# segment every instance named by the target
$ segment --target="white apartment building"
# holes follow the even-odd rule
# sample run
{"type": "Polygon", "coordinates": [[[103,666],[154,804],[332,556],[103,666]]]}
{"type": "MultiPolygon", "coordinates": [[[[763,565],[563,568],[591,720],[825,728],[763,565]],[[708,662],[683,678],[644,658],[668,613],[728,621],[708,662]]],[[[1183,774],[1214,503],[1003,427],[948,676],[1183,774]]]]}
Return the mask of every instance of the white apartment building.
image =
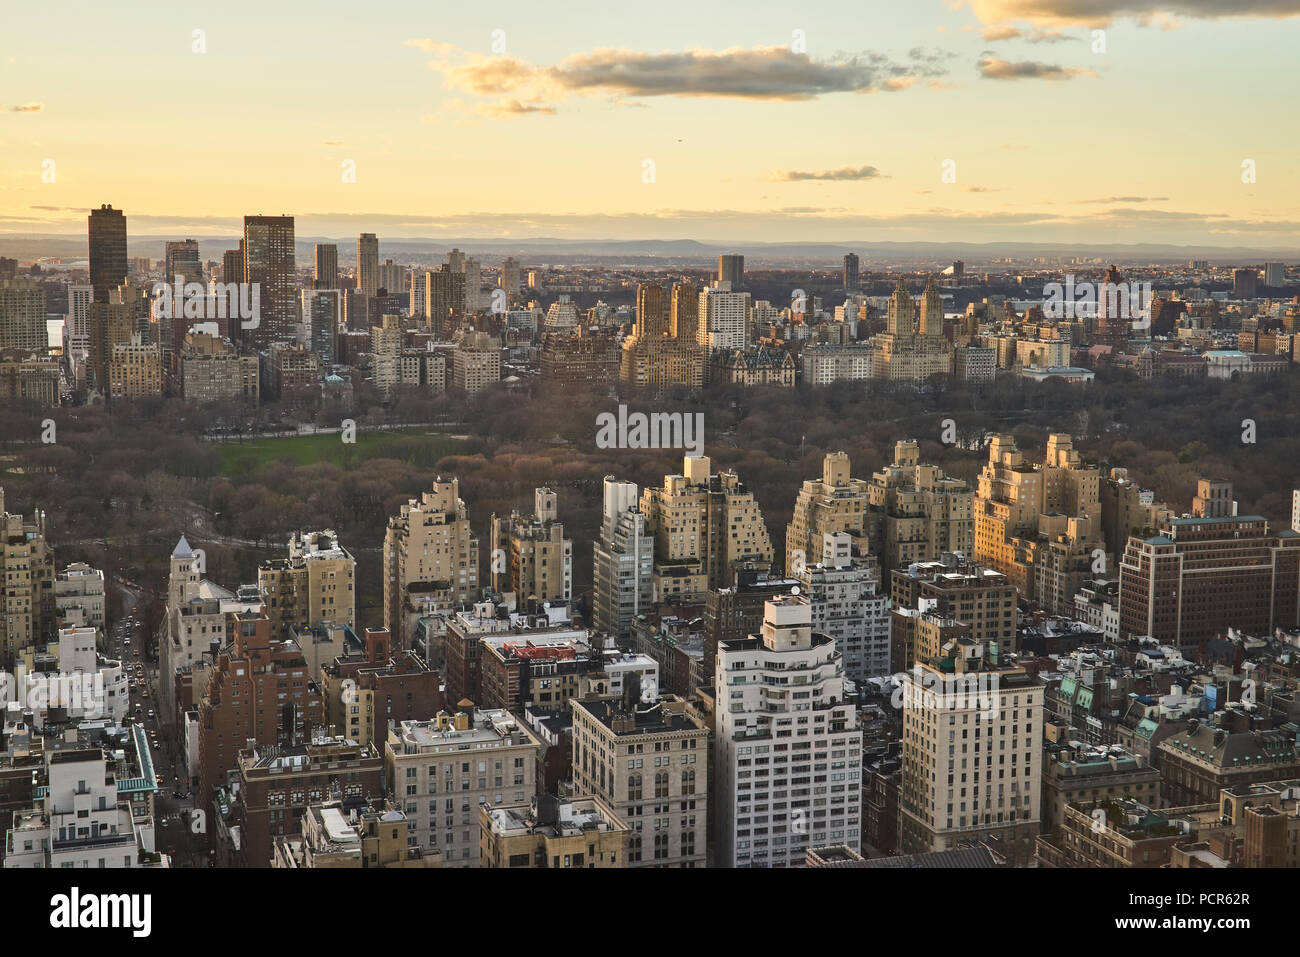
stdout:
{"type": "MultiPolygon", "coordinates": [[[[50,751],[46,753],[47,787],[39,790],[37,806],[15,814],[7,842],[3,868],[126,868],[170,866],[168,857],[152,852],[152,816],[137,817],[133,812],[133,799],[120,795],[115,770],[100,748],[50,751]]],[[[140,782],[126,781],[128,791],[140,782]]]]}
{"type": "Polygon", "coordinates": [[[816,564],[804,564],[795,574],[811,603],[813,632],[831,637],[843,656],[845,676],[855,682],[890,674],[890,617],[887,594],[880,592],[878,571],[873,564],[854,561],[851,557],[851,536],[847,533],[824,533],[822,560],[816,564]]]}
{"type": "Polygon", "coordinates": [[[653,587],[654,539],[646,533],[644,517],[638,506],[638,487],[635,483],[616,481],[612,475],[604,478],[603,519],[601,531],[593,546],[593,623],[597,629],[617,638],[624,638],[631,634],[632,620],[652,607],[653,587]]]}
{"type": "Polygon", "coordinates": [[[65,618],[72,609],[80,609],[77,623],[102,630],[106,626],[104,572],[85,563],[73,563],[57,573],[54,585],[56,611],[60,618],[65,618]]]}
{"type": "Polygon", "coordinates": [[[530,801],[536,792],[537,753],[542,744],[523,722],[504,709],[476,711],[472,709],[454,714],[441,713],[432,720],[394,722],[389,728],[385,758],[386,774],[393,803],[407,815],[408,845],[441,852],[446,867],[479,867],[479,809],[482,804],[520,803],[530,801]]]}
{"type": "Polygon", "coordinates": [[[717,724],[714,756],[715,792],[715,864],[722,867],[801,866],[807,848],[835,844],[860,849],[861,836],[860,766],[862,737],[854,705],[844,700],[844,661],[833,639],[813,632],[811,604],[802,594],[776,597],[765,604],[761,634],[719,644],[716,668],[717,724]]]}
{"type": "Polygon", "coordinates": [[[710,350],[720,349],[731,350],[742,349],[746,347],[749,294],[732,291],[730,282],[715,280],[699,294],[697,343],[710,350]]]}
{"type": "Polygon", "coordinates": [[[999,667],[984,660],[983,644],[960,638],[945,646],[944,659],[933,663],[918,662],[906,675],[900,688],[903,713],[902,774],[899,809],[901,854],[948,850],[961,843],[996,837],[1003,842],[1002,850],[1014,864],[1024,864],[1033,859],[1035,838],[1039,830],[1044,684],[1020,667],[999,667]]]}

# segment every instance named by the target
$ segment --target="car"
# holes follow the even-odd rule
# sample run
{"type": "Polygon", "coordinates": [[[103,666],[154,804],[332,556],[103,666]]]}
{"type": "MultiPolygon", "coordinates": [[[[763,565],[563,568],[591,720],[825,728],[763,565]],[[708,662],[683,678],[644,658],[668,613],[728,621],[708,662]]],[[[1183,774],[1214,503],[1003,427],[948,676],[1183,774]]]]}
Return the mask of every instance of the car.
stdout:
{"type": "Polygon", "coordinates": [[[147,688],[141,691],[141,698],[149,698],[149,692],[147,688]]]}
{"type": "Polygon", "coordinates": [[[162,775],[156,775],[156,783],[160,788],[163,784],[163,779],[162,775]]]}
{"type": "Polygon", "coordinates": [[[154,710],[150,709],[147,713],[149,719],[153,719],[155,717],[155,713],[154,710]]]}
{"type": "Polygon", "coordinates": [[[142,711],[142,706],[137,703],[134,710],[137,715],[140,715],[142,711]]]}

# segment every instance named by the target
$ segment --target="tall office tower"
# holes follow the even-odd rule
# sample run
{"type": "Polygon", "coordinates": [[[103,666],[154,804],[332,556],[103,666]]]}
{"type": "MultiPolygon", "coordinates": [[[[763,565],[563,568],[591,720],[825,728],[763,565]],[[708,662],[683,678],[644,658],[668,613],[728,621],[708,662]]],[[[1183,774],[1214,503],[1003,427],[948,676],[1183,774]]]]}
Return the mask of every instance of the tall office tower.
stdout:
{"type": "Polygon", "coordinates": [[[800,583],[811,604],[813,631],[833,639],[843,655],[845,677],[856,682],[890,674],[890,617],[887,594],[880,588],[880,576],[873,562],[854,560],[852,538],[847,532],[826,532],[822,537],[820,554],[810,556],[804,566],[793,575],[800,583]]]}
{"type": "Polygon", "coordinates": [[[334,290],[339,289],[338,272],[338,248],[336,244],[315,244],[314,249],[314,285],[315,289],[334,290]]]}
{"type": "Polygon", "coordinates": [[[964,480],[947,477],[938,466],[921,464],[918,442],[914,438],[896,443],[893,463],[872,475],[869,490],[872,522],[871,539],[884,569],[904,568],[913,563],[936,560],[946,552],[970,556],[974,549],[974,489],[964,480]]]}
{"type": "Polygon", "coordinates": [[[676,695],[639,695],[639,681],[628,680],[622,700],[570,699],[573,722],[573,755],[574,793],[599,796],[622,813],[633,828],[624,865],[628,867],[696,868],[706,866],[706,838],[708,822],[708,725],[696,710],[676,695]],[[633,753],[659,756],[653,771],[626,755],[633,753]]]}
{"type": "Polygon", "coordinates": [[[937,286],[933,273],[928,280],[921,298],[918,333],[922,336],[939,337],[943,336],[943,322],[944,314],[942,298],[937,286]]]}
{"type": "Polygon", "coordinates": [[[93,302],[90,307],[86,386],[88,391],[100,395],[106,402],[110,400],[110,369],[115,347],[131,341],[136,329],[135,310],[133,304],[93,302]]]}
{"type": "Polygon", "coordinates": [[[603,486],[602,524],[593,548],[593,623],[598,630],[621,639],[629,637],[635,617],[653,608],[653,572],[654,550],[653,536],[647,534],[644,517],[638,506],[638,488],[634,483],[618,481],[612,476],[605,476],[603,486]]]}
{"type": "Polygon", "coordinates": [[[1233,269],[1233,280],[1232,299],[1248,299],[1255,298],[1257,294],[1258,271],[1253,268],[1233,269]]]}
{"type": "Polygon", "coordinates": [[[164,279],[168,284],[174,284],[180,276],[185,282],[204,283],[204,272],[197,241],[192,239],[165,242],[164,279]]]}
{"type": "Polygon", "coordinates": [[[337,533],[328,529],[316,532],[297,532],[290,535],[287,557],[265,561],[258,567],[258,584],[271,625],[271,636],[288,638],[292,628],[310,628],[325,622],[355,628],[355,558],[340,544],[337,533]]]}
{"type": "Polygon", "coordinates": [[[453,248],[448,252],[445,263],[452,272],[459,273],[463,273],[464,269],[465,255],[462,251],[457,248],[453,248]]]}
{"type": "Polygon", "coordinates": [[[1042,466],[1030,466],[1010,435],[995,435],[989,445],[989,459],[981,473],[974,505],[974,558],[1002,572],[1011,580],[1023,598],[1041,602],[1049,613],[1065,614],[1072,610],[1074,594],[1093,573],[1094,552],[1105,549],[1101,539],[1099,475],[1097,468],[1084,465],[1068,434],[1051,433],[1042,466]]]}
{"type": "Polygon", "coordinates": [[[799,867],[809,847],[844,845],[857,852],[861,843],[861,809],[860,772],[862,737],[855,705],[845,699],[843,656],[832,638],[813,632],[811,604],[803,595],[783,595],[765,603],[761,634],[724,641],[718,646],[715,699],[727,705],[718,709],[714,752],[715,862],[719,867],[799,867]],[[797,689],[788,684],[795,673],[803,680],[797,689]]]}
{"type": "Polygon", "coordinates": [[[1187,657],[1232,628],[1253,636],[1300,626],[1300,537],[1287,530],[1271,532],[1264,516],[1231,514],[1231,485],[1201,479],[1197,504],[1202,514],[1163,518],[1155,536],[1129,536],[1119,567],[1120,637],[1149,636],[1180,648],[1187,657]]]}
{"type": "Polygon", "coordinates": [[[479,543],[471,528],[465,503],[459,496],[458,479],[444,480],[438,476],[431,490],[401,506],[399,514],[389,519],[385,537],[383,557],[384,594],[384,625],[400,646],[409,647],[409,635],[404,634],[404,608],[410,603],[412,594],[429,595],[446,604],[469,602],[478,599],[479,543]]]}
{"type": "Polygon", "coordinates": [[[673,284],[671,291],[670,308],[669,333],[671,337],[696,342],[699,328],[699,288],[689,282],[679,282],[673,284]]]}
{"type": "Polygon", "coordinates": [[[43,356],[48,353],[48,337],[45,321],[45,309],[46,299],[44,287],[31,278],[18,279],[0,280],[0,350],[13,349],[25,354],[33,353],[43,356]]]}
{"type": "Polygon", "coordinates": [[[297,321],[297,296],[295,266],[294,218],[290,216],[244,216],[244,282],[259,284],[260,312],[255,328],[246,328],[252,320],[243,322],[243,335],[259,346],[277,341],[287,342],[293,339],[292,327],[297,321]]]}
{"type": "Polygon", "coordinates": [[[463,273],[457,273],[444,264],[439,270],[424,272],[425,292],[425,315],[429,329],[437,335],[443,334],[450,316],[463,314],[465,305],[465,277],[463,273]]]}
{"type": "Polygon", "coordinates": [[[937,660],[920,663],[905,673],[903,692],[903,726],[901,788],[899,799],[900,851],[905,854],[947,850],[964,843],[997,838],[1010,862],[1018,866],[1032,862],[1039,828],[1044,685],[1019,666],[999,666],[984,659],[982,645],[967,638],[956,638],[937,660]]]}
{"type": "Polygon", "coordinates": [[[499,279],[500,287],[507,294],[507,306],[512,307],[520,300],[520,293],[521,273],[519,263],[512,257],[508,257],[501,265],[499,279]]]}
{"type": "Polygon", "coordinates": [[[958,280],[962,279],[964,275],[964,261],[953,261],[950,267],[951,275],[958,280]]]}
{"type": "Polygon", "coordinates": [[[365,297],[374,297],[380,288],[379,275],[379,256],[377,235],[370,233],[360,233],[357,242],[357,287],[365,297]]]}
{"type": "Polygon", "coordinates": [[[845,289],[850,292],[860,289],[859,280],[859,267],[860,261],[857,254],[850,253],[845,255],[843,261],[843,284],[845,289]]]}
{"type": "Polygon", "coordinates": [[[697,343],[711,352],[715,350],[743,350],[747,343],[748,293],[736,292],[728,281],[716,281],[700,292],[698,303],[698,326],[697,343]]]}
{"type": "Polygon", "coordinates": [[[0,596],[0,666],[12,670],[17,654],[46,639],[55,619],[54,577],[54,549],[47,543],[45,513],[37,508],[28,520],[20,514],[6,512],[4,488],[0,488],[0,579],[5,584],[0,596]]]}
{"type": "Polygon", "coordinates": [[[742,289],[744,282],[744,256],[736,254],[725,254],[718,257],[718,270],[717,281],[729,283],[729,288],[737,290],[742,289]]]}
{"type": "Polygon", "coordinates": [[[535,488],[535,507],[532,515],[523,516],[515,509],[508,518],[491,517],[490,581],[493,592],[513,592],[519,602],[533,597],[546,602],[569,602],[572,598],[572,540],[565,537],[563,524],[558,521],[557,495],[550,488],[535,488]]]}
{"type": "Polygon", "coordinates": [[[791,522],[787,525],[785,535],[785,564],[788,575],[795,576],[804,566],[821,561],[824,537],[828,533],[848,532],[853,550],[863,560],[869,559],[868,524],[869,490],[866,480],[851,478],[849,456],[842,451],[825,454],[821,479],[805,480],[798,494],[791,522]]]}
{"type": "Polygon", "coordinates": [[[238,248],[232,250],[228,250],[223,253],[222,268],[222,279],[224,283],[241,283],[245,282],[244,265],[244,242],[241,238],[238,248]]]}
{"type": "Polygon", "coordinates": [[[735,567],[754,561],[757,567],[770,568],[774,551],[758,503],[733,470],[710,475],[711,460],[706,456],[684,458],[684,474],[667,475],[661,488],[648,487],[643,491],[641,507],[647,532],[654,537],[654,594],[656,603],[672,600],[688,603],[704,601],[707,590],[731,583],[735,567]]]}
{"type": "Polygon", "coordinates": [[[308,326],[308,338],[312,349],[320,358],[320,365],[325,374],[329,374],[329,367],[338,361],[338,333],[342,318],[342,295],[339,290],[330,288],[320,288],[313,290],[303,290],[301,294],[303,322],[308,326]]]}
{"type": "Polygon", "coordinates": [[[1285,283],[1285,264],[1281,262],[1266,262],[1264,265],[1264,285],[1271,288],[1277,288],[1282,287],[1285,283]]]}
{"type": "Polygon", "coordinates": [[[637,285],[636,298],[636,313],[634,329],[634,335],[641,339],[659,339],[670,334],[670,292],[665,286],[641,283],[637,285]]]}
{"type": "Polygon", "coordinates": [[[108,303],[110,291],[126,281],[127,273],[127,225],[123,212],[106,205],[90,212],[88,219],[89,245],[89,271],[95,302],[108,303]]]}

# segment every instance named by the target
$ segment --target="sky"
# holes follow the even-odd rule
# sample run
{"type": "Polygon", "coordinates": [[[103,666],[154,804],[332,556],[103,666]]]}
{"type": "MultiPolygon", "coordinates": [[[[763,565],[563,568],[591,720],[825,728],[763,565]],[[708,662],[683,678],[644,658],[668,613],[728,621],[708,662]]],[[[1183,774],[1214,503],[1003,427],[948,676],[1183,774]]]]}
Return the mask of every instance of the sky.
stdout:
{"type": "Polygon", "coordinates": [[[1300,124],[1294,121],[1300,45],[1300,0],[828,0],[824,2],[602,2],[432,4],[424,0],[196,3],[143,0],[85,6],[9,0],[0,41],[0,234],[84,233],[88,209],[106,202],[126,211],[131,236],[235,233],[244,214],[293,214],[299,235],[407,237],[848,241],[1160,243],[1300,247],[1300,124]]]}

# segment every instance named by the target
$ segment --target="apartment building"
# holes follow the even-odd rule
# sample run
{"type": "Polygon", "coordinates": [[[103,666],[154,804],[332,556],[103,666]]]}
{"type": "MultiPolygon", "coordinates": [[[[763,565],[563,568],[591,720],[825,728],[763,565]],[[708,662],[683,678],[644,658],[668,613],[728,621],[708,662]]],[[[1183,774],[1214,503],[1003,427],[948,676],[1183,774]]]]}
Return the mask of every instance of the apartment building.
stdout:
{"type": "Polygon", "coordinates": [[[855,553],[865,558],[869,553],[868,528],[869,493],[866,480],[852,478],[849,457],[845,452],[830,452],[824,457],[821,479],[804,481],[797,497],[791,522],[785,528],[785,561],[787,574],[797,577],[802,567],[820,560],[826,534],[847,533],[855,553]]]}
{"type": "Polygon", "coordinates": [[[536,791],[536,757],[542,743],[525,724],[505,710],[478,711],[466,704],[454,714],[442,712],[429,721],[401,721],[390,725],[385,752],[385,769],[392,803],[406,814],[408,827],[407,845],[441,853],[446,867],[480,867],[480,805],[521,804],[531,800],[536,791]]]}
{"type": "Polygon", "coordinates": [[[609,804],[597,797],[579,797],[562,800],[550,795],[542,795],[529,804],[483,804],[480,809],[480,866],[493,868],[586,869],[626,867],[629,826],[609,804]]]}
{"type": "Polygon", "coordinates": [[[703,601],[707,591],[730,582],[732,571],[739,563],[758,561],[770,565],[774,553],[758,502],[733,470],[711,475],[708,456],[685,457],[683,474],[665,476],[663,487],[647,487],[642,494],[641,511],[645,519],[645,529],[654,538],[654,598],[658,603],[673,600],[684,603],[703,601]]]}
{"type": "Polygon", "coordinates": [[[384,624],[400,647],[409,646],[410,636],[404,633],[405,609],[412,604],[413,596],[431,596],[444,605],[472,601],[478,597],[479,543],[471,528],[465,503],[460,497],[458,479],[444,480],[439,476],[429,491],[401,506],[398,516],[390,517],[385,536],[383,557],[384,599],[384,624]]]}
{"type": "Polygon", "coordinates": [[[637,505],[638,489],[634,483],[618,481],[612,476],[605,476],[603,483],[602,522],[599,534],[593,545],[593,623],[596,629],[622,640],[630,634],[633,622],[642,612],[651,608],[653,599],[654,538],[647,533],[644,516],[637,505]]]}
{"type": "Polygon", "coordinates": [[[951,849],[961,844],[997,837],[1012,865],[1028,863],[1034,856],[1034,841],[1040,829],[1043,704],[1043,683],[1019,666],[997,665],[985,659],[983,646],[965,637],[946,642],[939,656],[917,662],[905,675],[902,691],[903,731],[900,807],[900,852],[907,854],[951,849]]]}
{"type": "Polygon", "coordinates": [[[967,482],[946,476],[937,466],[922,464],[917,439],[896,442],[893,463],[873,474],[868,486],[872,540],[884,569],[904,568],[913,563],[937,560],[944,552],[972,553],[974,546],[973,490],[967,482]]]}
{"type": "Polygon", "coordinates": [[[858,851],[861,839],[860,753],[863,740],[854,705],[844,699],[844,661],[832,638],[813,633],[811,604],[804,595],[782,595],[765,603],[761,633],[721,643],[718,649],[716,677],[717,725],[714,745],[715,865],[725,867],[801,866],[808,848],[840,843],[858,851]]]}
{"type": "Polygon", "coordinates": [[[327,530],[294,532],[289,537],[287,558],[266,561],[258,567],[258,585],[263,597],[267,616],[271,619],[273,636],[287,637],[292,627],[308,628],[325,622],[350,627],[355,626],[355,560],[349,551],[340,544],[337,533],[331,529],[327,530]]]}
{"type": "Polygon", "coordinates": [[[532,597],[548,602],[569,602],[572,598],[572,540],[565,537],[563,524],[558,521],[558,497],[553,490],[544,487],[535,489],[533,514],[524,517],[515,509],[508,518],[499,518],[494,514],[491,519],[491,587],[496,593],[513,592],[520,600],[532,597]]]}
{"type": "Polygon", "coordinates": [[[628,846],[624,859],[626,867],[706,867],[709,781],[709,728],[702,716],[681,698],[673,695],[641,695],[639,682],[632,682],[617,699],[588,698],[569,702],[573,717],[573,773],[575,793],[596,795],[612,806],[629,825],[628,846]]]}

